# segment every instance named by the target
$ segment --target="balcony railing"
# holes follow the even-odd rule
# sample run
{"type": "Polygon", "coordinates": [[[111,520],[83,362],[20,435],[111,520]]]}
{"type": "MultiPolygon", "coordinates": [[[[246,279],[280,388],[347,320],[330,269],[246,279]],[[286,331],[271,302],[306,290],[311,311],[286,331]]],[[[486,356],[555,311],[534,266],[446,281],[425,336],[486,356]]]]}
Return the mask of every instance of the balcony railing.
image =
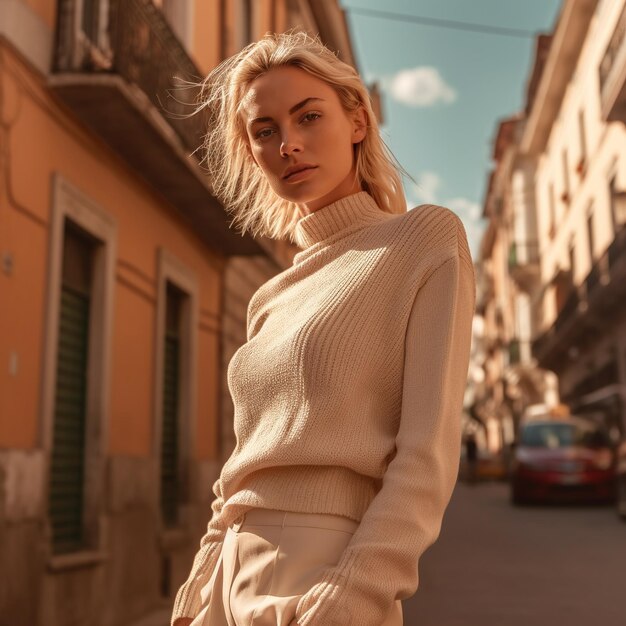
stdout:
{"type": "Polygon", "coordinates": [[[537,264],[539,261],[539,246],[537,241],[528,241],[524,242],[512,242],[509,249],[509,268],[522,265],[533,264],[537,264]]]}
{"type": "Polygon", "coordinates": [[[174,81],[177,77],[191,81],[198,81],[200,73],[173,31],[162,13],[151,0],[109,0],[107,11],[102,14],[95,10],[85,13],[91,3],[78,0],[62,0],[60,9],[59,38],[54,61],[54,72],[83,72],[116,74],[143,92],[181,138],[187,148],[194,150],[200,145],[206,119],[201,113],[187,118],[176,117],[189,114],[198,92],[198,88],[184,87],[174,81]]]}
{"type": "Polygon", "coordinates": [[[599,67],[599,77],[602,113],[604,118],[608,121],[621,121],[626,123],[626,4],[623,9],[599,67]]]}
{"type": "Polygon", "coordinates": [[[509,248],[508,262],[508,266],[511,276],[524,291],[529,292],[538,284],[539,278],[539,246],[537,240],[529,240],[525,242],[512,242],[509,248]]]}
{"type": "Polygon", "coordinates": [[[542,367],[558,370],[568,348],[576,344],[592,341],[619,316],[623,314],[626,297],[626,225],[622,225],[616,236],[602,256],[598,259],[582,283],[571,288],[564,301],[552,326],[532,342],[532,352],[542,367]]]}
{"type": "Polygon", "coordinates": [[[59,0],[55,48],[49,85],[81,121],[103,140],[185,217],[192,228],[206,243],[228,255],[266,254],[266,244],[247,235],[243,236],[230,227],[231,219],[217,199],[212,195],[210,183],[195,154],[201,144],[207,121],[205,111],[190,116],[200,89],[182,82],[199,82],[199,72],[159,8],[150,0],[109,0],[101,3],[76,0],[59,0]]]}

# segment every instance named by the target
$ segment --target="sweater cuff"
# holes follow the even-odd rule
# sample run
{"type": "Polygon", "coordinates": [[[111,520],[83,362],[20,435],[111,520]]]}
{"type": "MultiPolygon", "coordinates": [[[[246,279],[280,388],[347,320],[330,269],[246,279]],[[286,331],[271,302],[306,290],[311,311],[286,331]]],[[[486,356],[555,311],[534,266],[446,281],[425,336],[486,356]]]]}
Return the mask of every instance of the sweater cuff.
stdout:
{"type": "Polygon", "coordinates": [[[309,591],[300,598],[296,610],[297,626],[345,626],[351,624],[350,620],[353,613],[349,607],[342,603],[342,599],[348,599],[353,602],[354,596],[346,592],[349,582],[349,572],[356,566],[355,561],[357,556],[355,552],[345,552],[340,564],[327,570],[320,581],[313,586],[309,591]]]}
{"type": "Polygon", "coordinates": [[[200,593],[201,589],[206,585],[217,562],[222,545],[220,542],[207,543],[197,555],[196,558],[196,563],[202,563],[202,567],[192,573],[188,580],[179,588],[175,600],[171,620],[171,626],[174,626],[175,621],[182,617],[195,618],[202,608],[202,601],[200,593]]]}

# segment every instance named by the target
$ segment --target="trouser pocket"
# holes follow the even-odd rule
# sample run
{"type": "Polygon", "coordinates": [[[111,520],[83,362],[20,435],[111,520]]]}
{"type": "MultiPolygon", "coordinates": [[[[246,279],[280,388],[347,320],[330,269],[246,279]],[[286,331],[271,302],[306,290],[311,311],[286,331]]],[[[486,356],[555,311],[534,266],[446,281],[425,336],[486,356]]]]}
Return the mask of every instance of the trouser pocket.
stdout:
{"type": "Polygon", "coordinates": [[[288,626],[294,619],[297,604],[301,596],[320,580],[324,571],[337,563],[359,524],[336,516],[327,516],[287,513],[281,525],[256,523],[246,520],[239,529],[236,556],[237,563],[233,570],[229,599],[232,615],[237,626],[288,626]]]}

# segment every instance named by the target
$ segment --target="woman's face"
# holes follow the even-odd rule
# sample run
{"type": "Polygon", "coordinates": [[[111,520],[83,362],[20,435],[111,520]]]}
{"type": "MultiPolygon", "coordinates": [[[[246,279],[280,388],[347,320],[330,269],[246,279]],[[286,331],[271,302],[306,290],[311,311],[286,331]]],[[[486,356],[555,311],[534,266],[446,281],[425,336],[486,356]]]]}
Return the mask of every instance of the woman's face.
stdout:
{"type": "Polygon", "coordinates": [[[305,215],[350,194],[361,190],[360,183],[354,181],[354,166],[353,145],[363,140],[366,132],[366,115],[362,106],[351,115],[344,110],[335,90],[323,81],[294,66],[284,66],[271,70],[252,81],[244,97],[242,108],[243,119],[252,156],[265,175],[273,190],[284,199],[297,203],[305,215]],[[289,177],[289,168],[304,166],[308,168],[289,177]]]}

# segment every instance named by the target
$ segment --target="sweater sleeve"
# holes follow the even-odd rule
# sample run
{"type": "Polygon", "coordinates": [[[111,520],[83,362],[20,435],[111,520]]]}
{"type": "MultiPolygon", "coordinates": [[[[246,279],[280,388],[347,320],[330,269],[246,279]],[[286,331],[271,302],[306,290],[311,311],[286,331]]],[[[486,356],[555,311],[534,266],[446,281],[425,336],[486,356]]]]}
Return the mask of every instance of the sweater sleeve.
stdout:
{"type": "Polygon", "coordinates": [[[475,308],[475,275],[462,224],[457,217],[457,252],[437,266],[419,289],[413,302],[405,337],[405,344],[401,417],[395,442],[396,452],[383,477],[382,486],[365,513],[360,524],[336,565],[324,571],[320,581],[301,597],[296,610],[297,626],[378,626],[384,622],[396,601],[408,598],[416,592],[418,585],[418,562],[422,553],[438,539],[444,513],[456,483],[461,451],[461,415],[470,355],[472,321],[475,308]]]}
{"type": "Polygon", "coordinates": [[[177,619],[182,617],[195,618],[201,608],[201,600],[200,591],[208,581],[218,560],[226,530],[220,516],[224,502],[220,479],[214,482],[212,489],[216,497],[211,504],[213,515],[207,526],[207,531],[200,541],[200,547],[194,559],[189,577],[178,590],[175,600],[171,620],[171,626],[174,626],[177,619]]]}

